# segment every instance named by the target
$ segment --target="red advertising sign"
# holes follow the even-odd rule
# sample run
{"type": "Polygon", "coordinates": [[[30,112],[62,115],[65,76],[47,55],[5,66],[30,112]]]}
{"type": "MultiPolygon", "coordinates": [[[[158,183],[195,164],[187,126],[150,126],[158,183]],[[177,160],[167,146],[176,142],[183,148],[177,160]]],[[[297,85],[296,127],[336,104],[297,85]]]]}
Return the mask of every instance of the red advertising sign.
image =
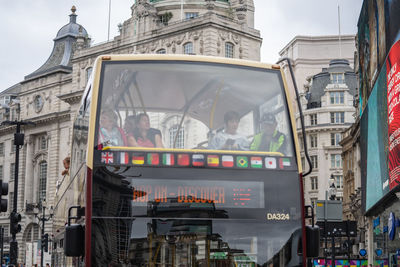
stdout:
{"type": "Polygon", "coordinates": [[[400,104],[400,41],[397,41],[392,47],[389,53],[386,61],[387,93],[388,115],[388,130],[389,138],[388,142],[389,148],[389,182],[390,190],[400,184],[400,104]]]}

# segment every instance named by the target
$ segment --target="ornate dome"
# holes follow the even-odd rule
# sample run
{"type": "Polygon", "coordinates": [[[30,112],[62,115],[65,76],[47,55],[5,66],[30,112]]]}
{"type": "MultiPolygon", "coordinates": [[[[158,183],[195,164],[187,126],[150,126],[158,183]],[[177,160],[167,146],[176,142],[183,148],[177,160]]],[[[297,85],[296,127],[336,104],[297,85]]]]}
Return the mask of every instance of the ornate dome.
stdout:
{"type": "Polygon", "coordinates": [[[64,26],[59,30],[55,39],[56,40],[60,39],[67,36],[71,36],[76,37],[79,35],[86,37],[88,35],[86,29],[81,25],[76,23],[76,19],[77,15],[75,14],[76,8],[74,5],[71,9],[72,13],[72,14],[68,15],[70,16],[70,22],[64,26]]]}
{"type": "Polygon", "coordinates": [[[88,35],[86,30],[80,25],[76,23],[76,19],[77,15],[75,13],[76,9],[74,5],[71,9],[72,13],[70,16],[70,22],[59,30],[55,39],[54,40],[54,45],[53,50],[51,54],[45,63],[38,69],[29,75],[25,76],[25,80],[29,80],[32,79],[55,72],[60,71],[67,73],[72,72],[72,66],[71,61],[74,49],[76,49],[75,44],[78,38],[82,38],[88,40],[88,35]]]}

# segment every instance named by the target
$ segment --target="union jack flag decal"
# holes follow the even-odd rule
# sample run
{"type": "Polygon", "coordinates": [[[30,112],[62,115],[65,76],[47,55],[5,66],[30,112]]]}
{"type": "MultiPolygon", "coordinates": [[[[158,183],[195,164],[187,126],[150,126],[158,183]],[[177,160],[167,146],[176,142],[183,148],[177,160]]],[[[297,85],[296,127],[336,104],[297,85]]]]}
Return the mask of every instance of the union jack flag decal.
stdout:
{"type": "Polygon", "coordinates": [[[108,164],[113,163],[113,153],[109,152],[102,152],[101,155],[101,163],[105,163],[108,164]]]}

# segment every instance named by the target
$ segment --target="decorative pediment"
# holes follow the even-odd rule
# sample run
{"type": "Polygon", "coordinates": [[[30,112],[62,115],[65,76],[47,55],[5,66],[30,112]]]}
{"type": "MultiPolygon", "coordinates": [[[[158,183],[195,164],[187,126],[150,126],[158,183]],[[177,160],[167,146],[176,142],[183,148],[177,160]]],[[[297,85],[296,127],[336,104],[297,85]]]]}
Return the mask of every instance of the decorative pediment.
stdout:
{"type": "Polygon", "coordinates": [[[39,151],[36,153],[35,154],[32,160],[32,161],[34,165],[42,161],[47,161],[48,154],[47,151],[39,151]]]}

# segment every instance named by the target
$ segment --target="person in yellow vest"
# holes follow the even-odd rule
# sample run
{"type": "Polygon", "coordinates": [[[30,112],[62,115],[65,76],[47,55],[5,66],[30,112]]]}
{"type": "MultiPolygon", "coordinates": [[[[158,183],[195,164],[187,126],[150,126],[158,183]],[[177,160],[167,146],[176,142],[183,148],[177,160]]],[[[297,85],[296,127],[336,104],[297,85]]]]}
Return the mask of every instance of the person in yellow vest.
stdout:
{"type": "Polygon", "coordinates": [[[253,140],[250,146],[250,150],[259,151],[275,152],[279,152],[285,154],[286,150],[287,142],[286,137],[284,134],[277,130],[277,123],[276,119],[274,115],[270,113],[264,113],[260,120],[261,126],[261,131],[259,134],[255,135],[253,140]]]}

